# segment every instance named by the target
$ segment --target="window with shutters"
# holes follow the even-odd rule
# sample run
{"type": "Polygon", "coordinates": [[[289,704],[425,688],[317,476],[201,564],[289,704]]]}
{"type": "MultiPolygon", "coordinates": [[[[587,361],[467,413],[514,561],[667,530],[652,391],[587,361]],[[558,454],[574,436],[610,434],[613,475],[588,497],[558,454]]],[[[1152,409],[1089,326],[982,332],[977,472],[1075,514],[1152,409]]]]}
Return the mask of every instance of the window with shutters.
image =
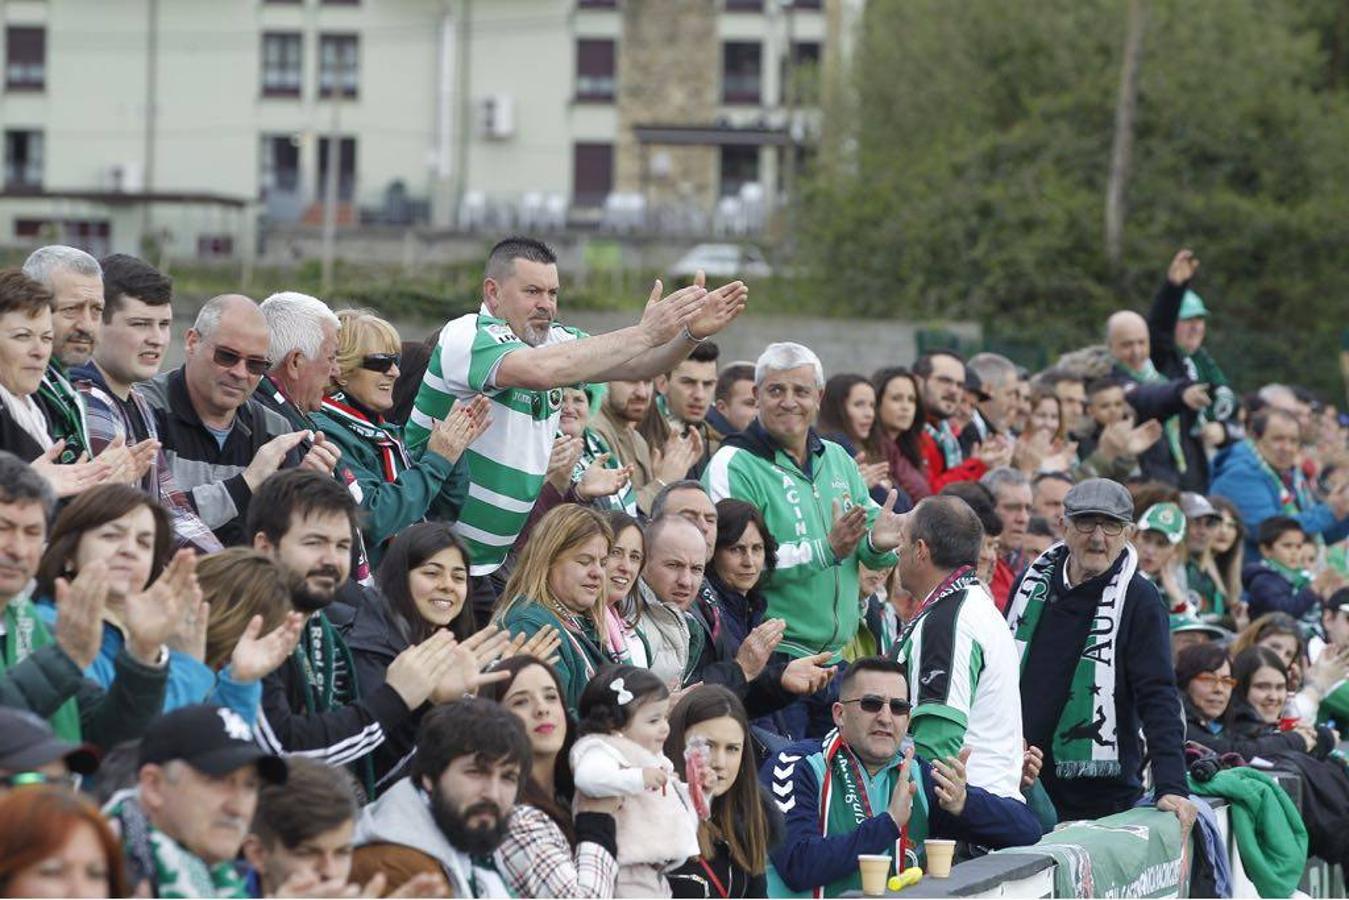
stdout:
{"type": "Polygon", "coordinates": [[[612,39],[585,39],[577,40],[577,79],[576,96],[578,100],[593,101],[613,101],[616,92],[615,43],[612,39]]]}
{"type": "Polygon", "coordinates": [[[574,149],[573,203],[579,207],[598,207],[603,205],[613,186],[613,145],[608,143],[576,143],[574,149]]]}
{"type": "Polygon", "coordinates": [[[6,89],[12,91],[41,91],[45,89],[45,27],[9,26],[6,30],[6,89]]]}

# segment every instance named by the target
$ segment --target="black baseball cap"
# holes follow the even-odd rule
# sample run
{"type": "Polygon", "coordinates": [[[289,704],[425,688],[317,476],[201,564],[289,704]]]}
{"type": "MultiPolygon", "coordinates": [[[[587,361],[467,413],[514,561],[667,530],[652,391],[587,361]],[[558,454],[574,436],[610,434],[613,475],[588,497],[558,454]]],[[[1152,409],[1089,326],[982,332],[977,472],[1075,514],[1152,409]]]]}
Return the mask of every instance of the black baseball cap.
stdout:
{"type": "Polygon", "coordinates": [[[1329,612],[1333,614],[1337,612],[1342,611],[1349,613],[1349,587],[1341,587],[1324,600],[1322,605],[1324,611],[1329,612]]]}
{"type": "Polygon", "coordinates": [[[140,746],[139,765],[162,764],[179,759],[206,775],[221,776],[253,764],[264,781],[278,785],[286,783],[288,770],[284,759],[265,752],[254,742],[250,726],[234,710],[207,704],[197,704],[178,708],[156,719],[147,729],[140,746]]]}
{"type": "Polygon", "coordinates": [[[64,760],[70,772],[81,775],[92,775],[99,768],[100,756],[92,745],[75,743],[58,738],[46,720],[27,710],[12,708],[0,708],[0,769],[13,773],[32,771],[58,760],[64,760]]]}

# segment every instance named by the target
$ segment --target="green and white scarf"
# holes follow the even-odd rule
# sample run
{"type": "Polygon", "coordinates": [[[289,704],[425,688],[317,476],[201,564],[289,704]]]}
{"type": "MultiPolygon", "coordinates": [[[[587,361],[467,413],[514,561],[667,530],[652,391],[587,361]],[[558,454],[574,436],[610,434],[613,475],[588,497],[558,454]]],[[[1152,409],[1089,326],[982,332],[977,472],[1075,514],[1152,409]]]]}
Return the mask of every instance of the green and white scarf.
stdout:
{"type": "Polygon", "coordinates": [[[924,427],[925,432],[932,437],[943,456],[945,469],[949,470],[958,466],[963,462],[963,455],[958,438],[954,433],[948,419],[942,419],[936,427],[931,421],[927,422],[924,427]]]}
{"type": "MultiPolygon", "coordinates": [[[[1184,474],[1187,469],[1186,461],[1181,443],[1180,416],[1169,416],[1163,423],[1163,430],[1174,462],[1179,473],[1184,474]]],[[[1147,359],[1142,367],[1136,370],[1119,363],[1130,376],[1141,383],[1148,384],[1165,383],[1171,380],[1158,371],[1151,359],[1147,359]]]]}
{"type": "Polygon", "coordinates": [[[153,879],[152,895],[161,898],[246,898],[250,896],[245,880],[230,860],[211,866],[163,832],[151,825],[140,805],[138,791],[131,789],[115,794],[103,812],[118,824],[122,842],[131,858],[140,870],[139,876],[153,879]]]}
{"type": "MultiPolygon", "coordinates": [[[[1102,590],[1090,631],[1073,673],[1069,698],[1060,715],[1051,745],[1058,778],[1112,777],[1120,774],[1115,696],[1118,637],[1128,585],[1137,568],[1137,551],[1126,543],[1123,563],[1102,590]]],[[[1054,544],[1030,565],[1008,611],[1023,672],[1028,656],[1028,651],[1052,590],[1051,579],[1067,563],[1068,549],[1062,542],[1054,544]]]]}
{"type": "Polygon", "coordinates": [[[1238,407],[1236,394],[1230,386],[1227,377],[1206,349],[1201,347],[1186,358],[1193,370],[1193,378],[1196,382],[1208,384],[1211,390],[1212,402],[1200,412],[1197,428],[1208,422],[1224,422],[1234,421],[1238,407]]]}
{"type": "Polygon", "coordinates": [[[64,439],[66,443],[58,460],[62,464],[73,464],[83,452],[91,452],[86,414],[83,399],[66,377],[59,363],[53,360],[49,363],[37,391],[38,395],[52,407],[55,413],[50,424],[50,433],[53,441],[64,439]]]}
{"type": "MultiPolygon", "coordinates": [[[[3,613],[4,632],[3,659],[0,671],[7,670],[22,662],[36,651],[53,644],[51,632],[37,616],[33,605],[27,596],[20,595],[13,598],[5,605],[3,613]]],[[[58,738],[77,743],[81,741],[80,713],[77,700],[73,697],[60,705],[48,720],[58,738]]]]}

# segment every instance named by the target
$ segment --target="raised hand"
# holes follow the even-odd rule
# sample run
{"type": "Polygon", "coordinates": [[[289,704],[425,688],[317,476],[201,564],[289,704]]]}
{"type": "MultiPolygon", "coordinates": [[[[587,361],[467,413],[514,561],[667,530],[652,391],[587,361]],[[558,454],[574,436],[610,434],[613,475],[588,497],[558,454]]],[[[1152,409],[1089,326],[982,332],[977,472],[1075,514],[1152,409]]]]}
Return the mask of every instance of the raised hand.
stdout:
{"type": "Polygon", "coordinates": [[[490,401],[484,395],[478,395],[466,403],[456,403],[447,418],[434,423],[425,449],[436,454],[454,464],[466,448],[484,433],[491,423],[489,416],[490,401]]]}
{"type": "Polygon", "coordinates": [[[315,471],[327,475],[332,475],[341,456],[341,449],[333,442],[327,439],[321,431],[315,431],[313,435],[313,442],[309,450],[301,460],[299,467],[315,471]]]}
{"type": "Polygon", "coordinates": [[[771,655],[781,641],[786,629],[786,621],[782,619],[768,619],[749,632],[736,653],[735,661],[743,671],[746,681],[751,681],[759,675],[766,666],[771,655]]]}
{"type": "Polygon", "coordinates": [[[206,648],[210,611],[210,605],[199,595],[195,601],[189,601],[185,606],[177,628],[167,637],[165,643],[172,649],[192,657],[200,662],[204,661],[206,648]]]}
{"type": "Polygon", "coordinates": [[[1009,465],[1012,459],[1013,451],[1013,443],[1004,435],[993,435],[976,447],[975,457],[984,462],[987,468],[994,469],[1009,465]]]}
{"type": "Polygon", "coordinates": [[[103,616],[109,591],[109,581],[106,562],[94,561],[86,564],[73,582],[61,577],[55,580],[55,599],[57,611],[55,638],[58,645],[80,670],[86,669],[97,657],[101,649],[103,616]]]}
{"type": "Polygon", "coordinates": [[[851,556],[867,532],[866,511],[861,505],[854,505],[846,513],[842,513],[839,501],[833,500],[833,515],[834,519],[828,538],[832,550],[837,560],[843,560],[851,556]]]}
{"type": "Polygon", "coordinates": [[[679,290],[662,299],[661,294],[663,287],[659,278],[654,284],[638,327],[648,347],[658,347],[670,342],[702,312],[707,296],[705,288],[696,284],[679,290]]]}
{"type": "Polygon", "coordinates": [[[859,471],[868,489],[873,488],[879,484],[885,483],[888,479],[889,467],[888,463],[884,461],[873,463],[868,462],[865,453],[859,453],[854,459],[858,466],[859,471]]]}
{"type": "Polygon", "coordinates": [[[905,514],[895,513],[894,508],[898,498],[898,492],[892,489],[887,495],[886,500],[871,527],[871,544],[877,551],[884,552],[897,548],[902,539],[904,524],[906,520],[905,514]]]}
{"type": "Polygon", "coordinates": [[[287,453],[305,440],[312,439],[314,432],[301,430],[280,435],[263,444],[254,455],[253,459],[242,474],[245,482],[251,491],[255,491],[264,480],[278,470],[287,453]]]}
{"type": "Polygon", "coordinates": [[[148,438],[128,448],[131,471],[131,483],[135,483],[143,478],[160,450],[161,444],[157,439],[148,438]]]}
{"type": "MultiPolygon", "coordinates": [[[[748,287],[742,282],[736,280],[709,293],[702,308],[694,319],[688,323],[690,334],[696,339],[704,339],[725,329],[745,310],[748,299],[748,287]]],[[[705,281],[705,274],[700,269],[695,280],[695,286],[702,287],[705,281]]]]}
{"type": "Polygon", "coordinates": [[[957,757],[950,757],[945,760],[936,759],[932,761],[931,771],[934,782],[934,791],[942,808],[953,816],[960,816],[963,811],[967,794],[966,764],[972,752],[972,747],[963,747],[957,757]]]}
{"type": "Polygon", "coordinates": [[[604,464],[612,454],[605,453],[597,456],[584,472],[576,487],[576,493],[582,500],[590,500],[619,494],[628,484],[635,469],[632,465],[625,466],[615,469],[608,468],[604,464]]]}
{"type": "Polygon", "coordinates": [[[503,653],[511,644],[509,633],[500,630],[495,626],[489,626],[473,634],[464,642],[451,646],[451,664],[428,698],[435,704],[449,702],[469,694],[474,694],[483,685],[508,679],[510,673],[504,670],[496,671],[484,671],[484,667],[503,653]]]}
{"type": "Polygon", "coordinates": [[[443,680],[454,661],[453,651],[456,645],[455,637],[448,631],[439,630],[420,644],[407,648],[394,659],[386,671],[386,683],[395,690],[410,710],[415,710],[428,700],[443,680]]]}
{"type": "Polygon", "coordinates": [[[1197,411],[1205,408],[1212,403],[1208,384],[1196,383],[1186,387],[1182,393],[1182,401],[1189,409],[1197,411]]]}
{"type": "Polygon", "coordinates": [[[696,429],[690,429],[687,437],[673,432],[667,440],[663,449],[652,448],[652,463],[657,478],[667,483],[683,479],[700,457],[702,444],[701,439],[696,429]]]}
{"type": "Polygon", "coordinates": [[[551,662],[561,645],[561,636],[554,626],[546,625],[527,638],[523,631],[515,637],[501,654],[506,658],[517,656],[528,656],[541,660],[551,662]]]}
{"type": "Polygon", "coordinates": [[[574,468],[584,447],[582,438],[560,435],[554,439],[546,473],[546,480],[560,493],[564,493],[571,487],[574,468]]]}
{"type": "Polygon", "coordinates": [[[298,645],[304,625],[304,614],[292,611],[279,626],[264,636],[260,636],[264,622],[262,615],[255,615],[249,622],[233,650],[230,661],[231,675],[235,681],[244,682],[259,681],[282,665],[298,645]]]}
{"type": "Polygon", "coordinates": [[[30,463],[31,468],[46,479],[51,485],[58,498],[73,496],[108,479],[112,467],[107,461],[99,460],[89,461],[86,454],[82,454],[74,463],[62,464],[57,461],[65,447],[65,439],[57,441],[39,457],[30,463]]]}
{"type": "Polygon", "coordinates": [[[813,694],[827,686],[837,672],[837,667],[826,666],[832,654],[826,652],[792,660],[785,668],[781,677],[781,684],[784,689],[791,693],[803,696],[813,694]]]}
{"type": "Polygon", "coordinates": [[[1183,285],[1193,278],[1199,267],[1199,260],[1190,249],[1181,249],[1175,255],[1169,266],[1167,276],[1169,283],[1178,286],[1183,285]]]}
{"type": "Polygon", "coordinates": [[[201,603],[201,590],[196,577],[196,556],[192,550],[184,548],[176,553],[159,577],[147,590],[127,596],[124,601],[124,623],[128,633],[127,650],[133,657],[147,664],[154,662],[161,648],[181,625],[185,612],[201,603]]]}
{"type": "Polygon", "coordinates": [[[1023,764],[1020,788],[1024,790],[1031,786],[1038,779],[1043,763],[1043,751],[1038,747],[1027,744],[1023,757],[1023,764]]]}
{"type": "Polygon", "coordinates": [[[898,827],[902,829],[908,822],[911,814],[912,800],[917,787],[910,777],[910,771],[913,760],[914,750],[911,745],[905,751],[896,782],[892,791],[891,798],[887,810],[898,827]]]}

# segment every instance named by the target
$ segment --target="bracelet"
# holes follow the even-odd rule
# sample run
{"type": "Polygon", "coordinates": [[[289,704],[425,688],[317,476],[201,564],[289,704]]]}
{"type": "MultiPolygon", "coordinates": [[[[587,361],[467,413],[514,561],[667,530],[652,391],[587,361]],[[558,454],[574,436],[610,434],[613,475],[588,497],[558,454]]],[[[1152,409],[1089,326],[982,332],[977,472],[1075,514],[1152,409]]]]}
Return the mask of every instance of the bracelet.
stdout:
{"type": "Polygon", "coordinates": [[[708,338],[698,338],[693,335],[688,325],[687,324],[683,326],[682,334],[684,338],[696,345],[705,343],[708,338]]]}

